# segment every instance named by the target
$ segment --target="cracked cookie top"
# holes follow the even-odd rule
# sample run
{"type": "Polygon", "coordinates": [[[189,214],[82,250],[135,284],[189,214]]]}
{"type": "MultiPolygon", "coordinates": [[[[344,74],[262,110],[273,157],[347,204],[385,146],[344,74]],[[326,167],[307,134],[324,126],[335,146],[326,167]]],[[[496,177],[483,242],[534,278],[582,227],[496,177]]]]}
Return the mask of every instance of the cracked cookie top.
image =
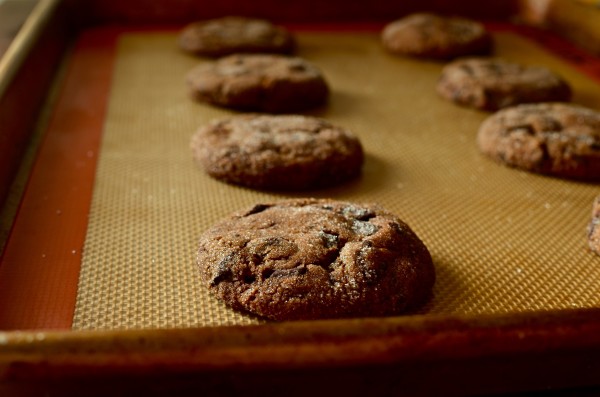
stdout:
{"type": "Polygon", "coordinates": [[[179,38],[179,46],[185,51],[197,55],[216,57],[237,53],[291,53],[296,45],[292,34],[282,27],[276,26],[267,20],[243,17],[230,16],[226,17],[195,22],[186,26],[181,32],[179,38]]]}
{"type": "Polygon", "coordinates": [[[296,115],[239,115],[233,117],[214,121],[198,130],[192,139],[191,146],[194,158],[203,169],[214,178],[230,183],[256,188],[279,190],[300,190],[335,185],[359,176],[363,161],[363,150],[359,139],[349,131],[319,118],[296,115]]]}
{"type": "Polygon", "coordinates": [[[383,46],[390,52],[395,54],[437,59],[451,59],[459,56],[474,55],[484,55],[491,51],[493,44],[492,38],[483,25],[475,21],[464,18],[448,17],[427,13],[416,13],[390,23],[384,27],[381,36],[383,46]]]}
{"type": "Polygon", "coordinates": [[[544,67],[523,65],[498,58],[478,57],[456,59],[444,67],[436,88],[439,95],[460,105],[491,111],[526,103],[570,101],[571,96],[571,89],[567,82],[559,75],[544,67]]]}
{"type": "Polygon", "coordinates": [[[257,205],[232,215],[206,231],[201,238],[197,261],[203,283],[232,308],[276,320],[308,319],[392,315],[401,313],[422,303],[429,296],[435,277],[431,257],[426,247],[411,229],[394,215],[377,206],[320,199],[298,199],[257,205]]]}
{"type": "Polygon", "coordinates": [[[547,103],[522,105],[505,109],[496,113],[485,120],[478,131],[477,141],[480,151],[501,163],[533,172],[569,178],[593,181],[600,181],[600,112],[583,107],[564,103],[547,103]]]}
{"type": "Polygon", "coordinates": [[[265,54],[236,54],[221,58],[211,63],[201,64],[190,71],[187,76],[187,81],[192,97],[196,100],[239,110],[281,113],[299,111],[319,106],[325,103],[329,95],[329,88],[321,71],[310,62],[302,58],[265,54]]]}

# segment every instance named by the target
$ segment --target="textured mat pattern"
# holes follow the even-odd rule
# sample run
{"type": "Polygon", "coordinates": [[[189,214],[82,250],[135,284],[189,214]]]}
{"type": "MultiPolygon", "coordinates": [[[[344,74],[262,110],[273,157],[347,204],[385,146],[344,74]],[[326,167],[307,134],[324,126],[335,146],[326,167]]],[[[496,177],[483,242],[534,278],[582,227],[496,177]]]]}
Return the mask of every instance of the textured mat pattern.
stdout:
{"type": "MultiPolygon", "coordinates": [[[[73,328],[90,329],[210,326],[259,323],[258,319],[233,312],[215,300],[199,283],[194,261],[198,235],[215,221],[235,210],[259,201],[302,195],[346,200],[378,202],[408,222],[430,248],[438,273],[433,299],[420,312],[424,314],[506,313],[534,310],[600,306],[600,258],[588,252],[585,235],[593,198],[600,192],[599,186],[549,178],[502,167],[479,155],[475,143],[476,130],[487,114],[455,106],[437,97],[434,89],[442,64],[391,57],[382,51],[376,34],[304,33],[299,35],[299,54],[321,66],[333,89],[329,106],[313,113],[352,129],[362,140],[368,156],[361,179],[337,188],[292,195],[279,195],[231,186],[212,180],[194,165],[189,148],[190,137],[202,123],[235,113],[193,102],[188,98],[183,75],[200,61],[177,51],[173,34],[130,34],[120,40],[86,241],[73,328]]],[[[575,102],[600,109],[600,86],[527,40],[511,34],[497,34],[497,55],[526,63],[546,65],[564,75],[575,88],[575,102]]]]}

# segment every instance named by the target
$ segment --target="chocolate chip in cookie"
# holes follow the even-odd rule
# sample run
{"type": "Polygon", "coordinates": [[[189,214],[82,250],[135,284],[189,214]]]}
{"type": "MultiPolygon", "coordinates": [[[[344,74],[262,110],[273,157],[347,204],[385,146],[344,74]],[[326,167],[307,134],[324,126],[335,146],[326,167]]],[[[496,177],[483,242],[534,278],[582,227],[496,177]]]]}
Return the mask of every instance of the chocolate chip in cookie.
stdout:
{"type": "Polygon", "coordinates": [[[211,227],[201,237],[197,260],[203,284],[232,308],[276,320],[291,320],[396,315],[422,304],[430,296],[435,277],[435,272],[431,257],[425,245],[409,227],[394,215],[375,205],[365,205],[322,199],[297,199],[271,203],[261,203],[234,214],[211,227]]]}
{"type": "Polygon", "coordinates": [[[284,28],[277,26],[266,20],[253,18],[232,16],[196,22],[185,27],[179,35],[179,45],[183,50],[196,55],[218,57],[238,53],[275,53],[288,54],[294,51],[295,41],[291,33],[284,28]]]}
{"type": "Polygon", "coordinates": [[[200,65],[188,73],[187,82],[193,96],[196,100],[239,110],[258,111],[273,113],[288,113],[305,110],[323,105],[329,96],[329,88],[320,70],[310,62],[301,58],[266,54],[238,54],[221,58],[213,63],[200,65]]]}
{"type": "Polygon", "coordinates": [[[528,104],[504,109],[487,118],[482,124],[478,132],[477,141],[480,150],[495,160],[504,164],[533,172],[561,177],[592,181],[600,181],[600,113],[591,109],[564,103],[544,103],[542,104],[528,104]]]}
{"type": "Polygon", "coordinates": [[[191,146],[195,160],[212,177],[230,183],[255,188],[277,190],[302,190],[335,185],[357,177],[360,173],[363,162],[363,150],[359,139],[350,131],[318,118],[296,115],[251,115],[238,115],[240,116],[215,121],[199,129],[192,139],[191,146]]]}
{"type": "Polygon", "coordinates": [[[448,17],[427,13],[417,13],[392,22],[385,26],[381,35],[382,43],[385,49],[394,54],[425,58],[440,59],[449,59],[469,55],[485,55],[490,53],[493,46],[492,38],[483,25],[470,19],[455,17],[448,17]]]}
{"type": "Polygon", "coordinates": [[[537,66],[527,66],[497,58],[472,57],[455,60],[444,67],[437,85],[437,91],[440,96],[461,105],[483,110],[493,111],[507,107],[525,103],[552,102],[570,101],[571,95],[571,88],[563,78],[546,68],[537,66]]]}

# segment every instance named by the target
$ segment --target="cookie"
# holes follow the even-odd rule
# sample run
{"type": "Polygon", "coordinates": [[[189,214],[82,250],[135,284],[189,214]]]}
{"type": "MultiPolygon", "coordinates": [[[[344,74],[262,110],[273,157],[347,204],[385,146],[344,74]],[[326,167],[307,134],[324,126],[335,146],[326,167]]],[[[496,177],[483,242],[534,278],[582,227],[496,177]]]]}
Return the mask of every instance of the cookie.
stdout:
{"type": "Polygon", "coordinates": [[[504,109],[489,117],[482,124],[478,132],[477,141],[480,150],[495,160],[504,164],[533,172],[561,177],[592,181],[600,181],[600,113],[590,109],[570,104],[560,103],[547,103],[543,104],[528,104],[504,109]]]}
{"type": "Polygon", "coordinates": [[[276,53],[287,54],[293,52],[296,43],[290,32],[281,27],[275,26],[266,20],[241,17],[223,17],[225,18],[214,19],[192,23],[184,28],[179,35],[179,45],[183,50],[196,55],[218,57],[238,53],[276,53]]]}
{"type": "Polygon", "coordinates": [[[569,101],[571,97],[571,87],[558,75],[546,68],[537,66],[527,66],[507,61],[497,58],[472,57],[453,61],[444,67],[437,85],[437,92],[441,96],[460,105],[478,109],[492,111],[524,103],[551,102],[569,101]]]}
{"type": "Polygon", "coordinates": [[[300,190],[335,185],[359,176],[363,160],[363,150],[359,139],[349,131],[318,118],[295,115],[239,115],[231,118],[215,121],[199,129],[192,139],[191,146],[195,160],[208,174],[217,179],[230,183],[255,188],[275,190],[300,190]]]}
{"type": "Polygon", "coordinates": [[[434,14],[424,13],[417,13],[392,22],[384,27],[381,36],[382,43],[385,49],[394,54],[425,58],[440,59],[449,59],[469,55],[485,55],[491,52],[493,45],[493,39],[482,24],[465,18],[439,16],[434,14]]]}
{"type": "Polygon", "coordinates": [[[436,277],[431,257],[425,245],[409,227],[394,215],[377,206],[327,200],[307,199],[296,199],[273,203],[257,204],[245,210],[234,214],[213,226],[201,236],[197,259],[203,284],[232,308],[276,320],[291,320],[394,315],[418,306],[430,295],[436,277]]]}
{"type": "Polygon", "coordinates": [[[592,214],[592,219],[589,225],[588,230],[588,241],[590,249],[594,252],[600,255],[600,195],[595,200],[593,205],[592,214]]]}
{"type": "Polygon", "coordinates": [[[268,54],[238,54],[221,58],[213,63],[200,65],[189,72],[187,79],[192,95],[196,100],[234,109],[250,111],[257,111],[273,113],[290,113],[316,107],[325,104],[329,94],[329,88],[320,70],[315,66],[302,58],[268,54]]]}

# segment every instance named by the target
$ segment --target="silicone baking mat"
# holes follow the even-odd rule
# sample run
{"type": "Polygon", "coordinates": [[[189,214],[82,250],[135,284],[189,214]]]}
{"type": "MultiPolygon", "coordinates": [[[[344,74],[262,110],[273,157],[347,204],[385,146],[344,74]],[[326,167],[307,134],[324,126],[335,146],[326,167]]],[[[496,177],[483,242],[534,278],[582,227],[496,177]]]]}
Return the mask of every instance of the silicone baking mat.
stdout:
{"type": "MultiPolygon", "coordinates": [[[[434,88],[443,64],[391,56],[382,50],[377,33],[299,32],[298,54],[320,66],[333,90],[328,106],[307,114],[322,117],[351,129],[362,141],[367,155],[361,178],[348,184],[324,190],[287,194],[257,191],[221,183],[205,175],[192,161],[189,142],[194,130],[213,119],[231,116],[234,112],[191,101],[183,79],[188,70],[205,60],[191,57],[177,50],[175,33],[145,33],[124,34],[119,42],[84,249],[73,325],[74,329],[156,328],[255,324],[263,320],[229,310],[200,285],[194,260],[198,237],[206,228],[229,213],[257,202],[304,196],[323,197],[362,202],[377,202],[406,221],[429,247],[438,273],[432,299],[418,314],[484,314],[600,306],[600,259],[587,249],[586,226],[590,219],[592,200],[600,191],[598,185],[555,179],[504,167],[484,158],[475,147],[475,135],[486,113],[459,107],[438,97],[434,88]]],[[[600,110],[600,85],[526,38],[512,33],[496,33],[496,54],[510,60],[549,67],[563,75],[574,87],[574,102],[600,110]]]]}

